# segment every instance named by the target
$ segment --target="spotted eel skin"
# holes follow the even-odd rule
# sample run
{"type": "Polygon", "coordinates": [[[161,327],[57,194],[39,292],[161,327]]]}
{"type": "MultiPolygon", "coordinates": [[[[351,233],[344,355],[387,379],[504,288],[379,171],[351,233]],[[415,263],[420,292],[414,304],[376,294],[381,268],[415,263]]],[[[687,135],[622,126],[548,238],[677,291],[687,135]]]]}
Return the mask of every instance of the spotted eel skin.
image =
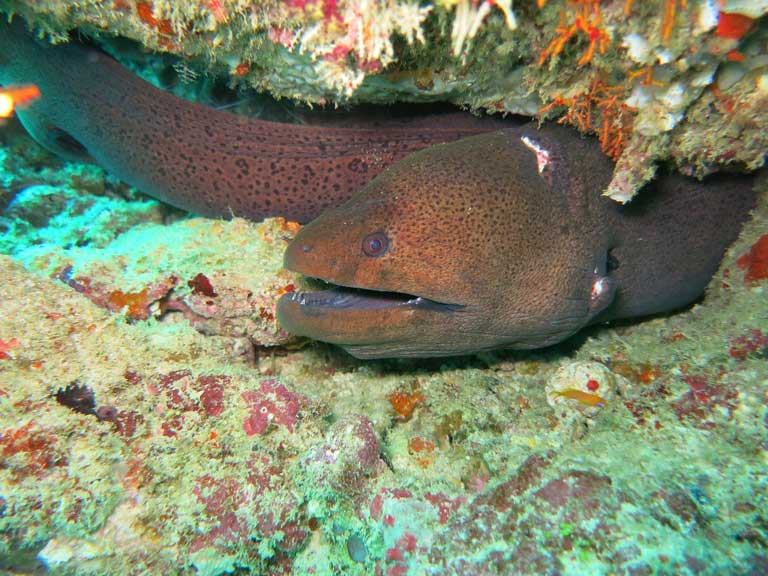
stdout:
{"type": "Polygon", "coordinates": [[[347,200],[387,166],[419,149],[489,130],[466,115],[451,115],[430,125],[360,128],[322,127],[255,120],[185,101],[140,79],[105,53],[73,42],[54,46],[34,38],[17,17],[12,23],[0,22],[0,85],[37,84],[43,96],[17,115],[35,140],[68,159],[94,161],[124,181],[165,202],[200,215],[219,217],[239,216],[255,220],[279,216],[306,223],[328,207],[347,200]]]}

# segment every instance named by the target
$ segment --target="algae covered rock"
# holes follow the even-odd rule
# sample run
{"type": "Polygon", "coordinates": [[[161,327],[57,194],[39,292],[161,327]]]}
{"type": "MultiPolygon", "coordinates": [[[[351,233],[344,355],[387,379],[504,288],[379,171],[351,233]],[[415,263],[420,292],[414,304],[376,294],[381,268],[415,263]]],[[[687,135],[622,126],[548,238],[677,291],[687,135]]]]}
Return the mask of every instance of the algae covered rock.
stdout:
{"type": "Polygon", "coordinates": [[[573,411],[588,417],[594,417],[613,400],[616,393],[616,376],[604,365],[597,362],[575,362],[566,364],[560,368],[551,376],[546,385],[547,401],[561,417],[573,411]]]}
{"type": "MultiPolygon", "coordinates": [[[[765,457],[768,446],[768,357],[765,188],[756,216],[728,254],[702,302],[683,312],[629,325],[595,326],[561,347],[525,353],[498,351],[462,358],[360,362],[324,344],[296,342],[274,324],[274,300],[301,280],[281,270],[282,249],[296,227],[278,219],[259,224],[187,218],[121,192],[99,172],[58,163],[12,138],[1,150],[3,198],[18,198],[4,214],[0,263],[0,571],[17,573],[46,568],[55,573],[340,574],[762,574],[768,568],[765,457]]],[[[77,3],[0,1],[0,6],[24,15],[59,40],[75,25],[104,39],[117,33],[186,58],[190,70],[317,102],[447,99],[488,111],[552,115],[600,137],[618,156],[628,196],[669,141],[674,159],[688,172],[702,174],[731,163],[755,168],[765,160],[765,2],[437,2],[432,6],[406,2],[82,1],[77,3]]]]}

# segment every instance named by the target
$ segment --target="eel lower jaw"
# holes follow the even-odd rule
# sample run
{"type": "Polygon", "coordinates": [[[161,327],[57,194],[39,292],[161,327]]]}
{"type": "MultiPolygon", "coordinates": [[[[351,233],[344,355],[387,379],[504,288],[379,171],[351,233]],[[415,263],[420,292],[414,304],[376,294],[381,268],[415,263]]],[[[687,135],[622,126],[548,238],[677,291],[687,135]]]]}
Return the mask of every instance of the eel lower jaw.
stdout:
{"type": "Polygon", "coordinates": [[[423,296],[330,284],[327,290],[304,292],[295,292],[282,295],[277,304],[277,319],[282,328],[293,334],[338,345],[354,356],[361,358],[375,358],[407,355],[411,350],[422,343],[423,337],[439,331],[435,328],[455,323],[464,317],[465,305],[438,302],[423,296]]]}
{"type": "Polygon", "coordinates": [[[283,294],[277,304],[277,319],[282,328],[293,334],[338,345],[357,358],[376,358],[410,356],[433,356],[454,353],[455,346],[445,342],[443,334],[460,333],[460,328],[475,308],[470,305],[442,303],[423,296],[350,287],[331,284],[327,290],[283,294]]]}

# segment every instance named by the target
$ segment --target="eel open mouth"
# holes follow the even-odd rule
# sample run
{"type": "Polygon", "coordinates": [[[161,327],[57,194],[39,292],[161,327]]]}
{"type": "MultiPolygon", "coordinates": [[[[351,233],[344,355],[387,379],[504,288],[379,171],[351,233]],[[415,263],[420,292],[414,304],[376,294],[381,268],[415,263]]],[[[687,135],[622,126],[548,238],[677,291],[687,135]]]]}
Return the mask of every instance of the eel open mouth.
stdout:
{"type": "Polygon", "coordinates": [[[298,291],[282,296],[285,300],[295,303],[302,307],[305,311],[326,312],[334,310],[372,310],[404,307],[441,312],[454,312],[465,307],[460,304],[453,304],[437,302],[428,298],[404,293],[384,291],[337,285],[313,278],[312,279],[329,287],[319,291],[298,291]]]}

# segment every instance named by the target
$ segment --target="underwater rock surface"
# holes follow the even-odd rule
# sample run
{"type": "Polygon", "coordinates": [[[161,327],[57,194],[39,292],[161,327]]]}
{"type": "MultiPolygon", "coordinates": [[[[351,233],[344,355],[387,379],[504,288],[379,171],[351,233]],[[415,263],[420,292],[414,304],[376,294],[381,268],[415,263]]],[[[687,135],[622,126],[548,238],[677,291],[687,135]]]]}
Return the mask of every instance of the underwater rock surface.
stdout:
{"type": "Polygon", "coordinates": [[[139,199],[93,167],[65,164],[38,154],[28,137],[10,130],[3,157],[4,183],[17,192],[3,214],[0,292],[0,569],[19,574],[45,565],[52,573],[176,573],[225,574],[239,569],[261,574],[611,574],[762,574],[768,564],[765,508],[768,437],[768,310],[765,247],[768,217],[765,180],[759,212],[727,255],[702,304],[672,316],[619,326],[594,328],[563,346],[530,354],[503,352],[438,361],[356,361],[337,349],[316,343],[300,343],[278,329],[272,316],[278,295],[304,282],[281,270],[281,254],[296,227],[277,219],[258,224],[187,218],[154,202],[139,199]]]}
{"type": "MultiPolygon", "coordinates": [[[[495,352],[460,359],[357,361],[336,348],[291,337],[274,323],[275,300],[307,282],[281,270],[283,249],[298,228],[277,218],[260,224],[192,218],[147,199],[97,169],[53,159],[9,121],[0,131],[0,572],[14,574],[371,574],[393,576],[432,574],[766,574],[768,562],[768,180],[763,173],[761,204],[720,267],[702,302],[675,315],[588,330],[561,346],[531,353],[495,352]]],[[[74,25],[101,38],[122,35],[185,59],[171,60],[179,92],[193,93],[218,71],[231,82],[314,103],[450,100],[471,108],[557,118],[597,137],[620,165],[610,192],[625,200],[668,154],[686,172],[700,175],[727,166],[760,167],[768,147],[766,2],[477,2],[329,1],[249,2],[234,0],[76,2],[0,0],[0,9],[21,14],[59,41],[74,25]]],[[[162,84],[169,60],[142,56],[145,74],[162,84]]]]}

